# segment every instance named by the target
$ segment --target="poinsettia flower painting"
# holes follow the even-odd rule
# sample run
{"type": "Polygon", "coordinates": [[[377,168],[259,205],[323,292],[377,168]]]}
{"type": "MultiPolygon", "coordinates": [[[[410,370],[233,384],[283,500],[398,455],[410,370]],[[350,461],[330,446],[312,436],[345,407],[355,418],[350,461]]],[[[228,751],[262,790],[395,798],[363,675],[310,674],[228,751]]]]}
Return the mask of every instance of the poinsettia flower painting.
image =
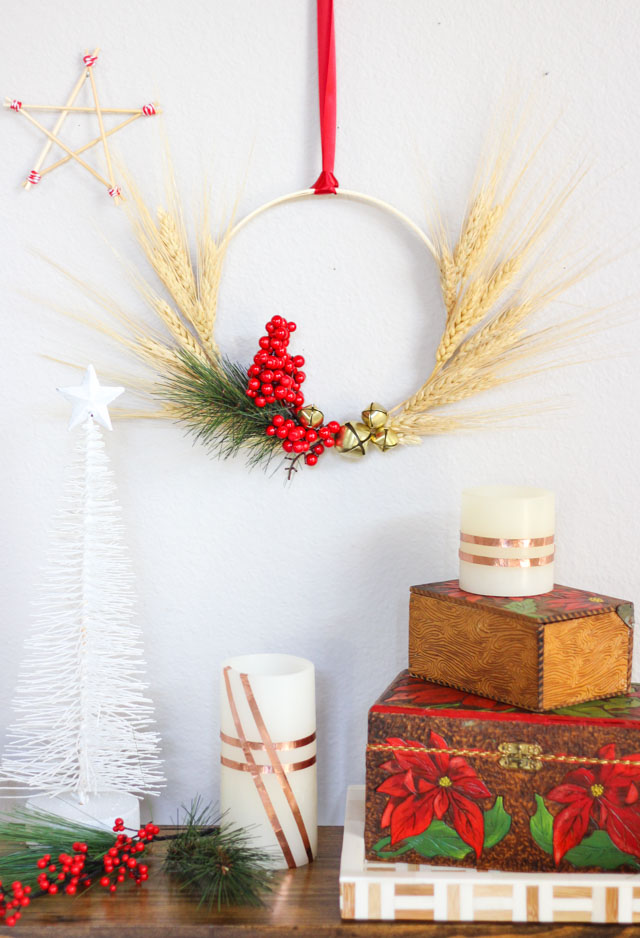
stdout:
{"type": "Polygon", "coordinates": [[[606,831],[615,845],[623,852],[640,858],[640,752],[618,757],[615,744],[611,743],[601,748],[597,758],[611,761],[621,758],[628,762],[637,762],[639,765],[603,764],[581,766],[568,772],[561,783],[548,792],[547,799],[565,806],[555,815],[553,825],[553,849],[554,859],[557,865],[570,849],[580,844],[590,828],[598,828],[606,831]]]}
{"type": "Polygon", "coordinates": [[[410,676],[393,686],[389,694],[379,702],[386,705],[393,703],[404,703],[418,706],[450,708],[455,709],[474,709],[486,711],[511,711],[515,709],[512,705],[485,698],[450,687],[428,683],[423,679],[410,676]]]}
{"type": "Polygon", "coordinates": [[[431,730],[426,745],[415,741],[389,737],[386,742],[394,749],[392,758],[380,767],[390,775],[378,786],[377,791],[387,795],[388,799],[381,821],[381,828],[390,827],[391,845],[422,833],[428,828],[434,818],[447,819],[463,841],[473,849],[477,857],[481,854],[484,838],[484,815],[477,801],[492,797],[491,793],[464,758],[450,754],[445,739],[431,730]]]}

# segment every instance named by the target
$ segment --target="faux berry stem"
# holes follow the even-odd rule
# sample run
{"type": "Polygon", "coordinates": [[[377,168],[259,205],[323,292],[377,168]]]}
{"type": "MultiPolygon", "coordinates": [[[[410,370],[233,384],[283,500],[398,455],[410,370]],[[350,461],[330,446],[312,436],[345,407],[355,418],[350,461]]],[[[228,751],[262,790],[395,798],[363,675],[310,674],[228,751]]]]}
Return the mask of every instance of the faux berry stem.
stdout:
{"type": "Polygon", "coordinates": [[[183,823],[177,822],[175,831],[160,835],[158,826],[149,823],[138,829],[126,828],[122,817],[115,820],[112,833],[61,820],[56,816],[17,809],[7,820],[0,819],[0,869],[5,885],[0,880],[0,930],[17,925],[23,913],[34,899],[55,895],[73,896],[98,886],[114,895],[131,881],[140,888],[149,878],[150,872],[146,862],[146,850],[154,841],[167,841],[170,845],[164,863],[165,871],[178,878],[181,887],[197,893],[202,900],[222,904],[259,904],[263,893],[269,889],[270,859],[269,854],[252,845],[250,831],[223,824],[210,807],[202,808],[196,798],[183,823]],[[48,845],[48,852],[41,854],[28,844],[48,845]],[[13,851],[6,852],[7,845],[14,845],[13,851]]]}

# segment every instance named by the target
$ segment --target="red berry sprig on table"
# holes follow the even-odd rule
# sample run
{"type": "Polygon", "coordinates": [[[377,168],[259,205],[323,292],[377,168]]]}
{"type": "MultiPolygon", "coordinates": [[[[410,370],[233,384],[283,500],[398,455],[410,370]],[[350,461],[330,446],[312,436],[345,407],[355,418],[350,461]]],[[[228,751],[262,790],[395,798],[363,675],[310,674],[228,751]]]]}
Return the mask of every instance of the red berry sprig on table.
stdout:
{"type": "MultiPolygon", "coordinates": [[[[123,819],[117,818],[113,828],[118,835],[113,846],[107,850],[102,859],[102,875],[98,881],[101,886],[114,894],[126,878],[133,879],[138,887],[148,879],[148,865],[139,862],[147,844],[152,842],[159,832],[159,828],[152,824],[147,824],[131,837],[126,834],[123,819]]],[[[85,868],[87,861],[88,844],[77,842],[72,845],[73,854],[60,853],[58,857],[58,863],[53,862],[50,854],[45,854],[37,860],[36,866],[42,871],[38,876],[37,881],[42,892],[54,895],[62,891],[69,895],[75,895],[79,889],[89,887],[92,882],[91,876],[86,873],[85,868]]],[[[99,866],[94,875],[98,876],[100,872],[99,866]]],[[[95,860],[91,866],[96,867],[95,860]]]]}
{"type": "MultiPolygon", "coordinates": [[[[221,826],[220,817],[209,808],[202,810],[199,799],[195,799],[191,810],[178,831],[158,836],[161,830],[151,822],[138,829],[126,828],[123,820],[117,817],[112,832],[90,830],[81,824],[76,831],[68,824],[61,825],[55,816],[50,818],[35,814],[33,820],[20,813],[21,843],[16,851],[2,854],[3,875],[14,882],[3,888],[0,880],[0,933],[4,935],[3,926],[13,927],[18,924],[25,908],[37,898],[74,896],[94,884],[114,895],[130,879],[139,887],[150,878],[145,851],[156,840],[169,841],[171,845],[163,866],[165,871],[180,879],[182,885],[191,889],[204,901],[211,899],[225,905],[245,902],[255,904],[269,888],[271,859],[268,853],[249,844],[246,829],[221,826]],[[43,851],[48,843],[48,853],[38,856],[38,847],[43,851]],[[74,835],[78,840],[67,846],[74,835]],[[87,843],[80,842],[80,837],[86,837],[87,843]]],[[[12,843],[15,830],[6,824],[2,832],[12,843]]]]}
{"type": "Polygon", "coordinates": [[[5,925],[9,927],[14,927],[20,920],[23,908],[28,906],[31,902],[30,895],[32,890],[30,886],[23,886],[20,881],[13,882],[10,887],[11,895],[4,891],[2,883],[0,880],[0,925],[5,925]]]}
{"type": "Polygon", "coordinates": [[[58,864],[54,863],[50,854],[44,854],[36,863],[37,868],[42,871],[38,876],[37,881],[41,890],[51,895],[56,895],[62,888],[67,895],[75,895],[79,888],[91,886],[91,878],[84,872],[88,848],[86,843],[74,842],[72,846],[74,854],[60,853],[58,857],[58,864]]]}
{"type": "Polygon", "coordinates": [[[334,446],[335,436],[340,429],[340,423],[332,421],[325,425],[322,413],[314,407],[304,408],[304,396],[301,387],[307,376],[301,369],[305,361],[303,356],[291,356],[287,350],[292,332],[296,331],[296,324],[276,314],[265,326],[266,334],[259,339],[260,350],[254,357],[254,362],[247,371],[249,379],[246,394],[261,408],[278,403],[288,410],[292,416],[286,417],[281,412],[275,413],[265,431],[269,437],[276,437],[282,441],[282,448],[290,459],[289,476],[295,469],[295,463],[302,457],[308,466],[315,466],[325,449],[334,446]]]}
{"type": "MultiPolygon", "coordinates": [[[[104,856],[103,861],[104,872],[98,883],[113,894],[126,878],[133,879],[139,888],[148,878],[148,866],[137,859],[137,855],[142,854],[145,850],[147,844],[152,842],[159,832],[159,827],[148,822],[145,827],[138,830],[135,836],[131,837],[124,833],[118,833],[114,846],[110,848],[104,856]]],[[[114,832],[121,832],[125,830],[123,819],[117,818],[114,827],[114,832]]]]}

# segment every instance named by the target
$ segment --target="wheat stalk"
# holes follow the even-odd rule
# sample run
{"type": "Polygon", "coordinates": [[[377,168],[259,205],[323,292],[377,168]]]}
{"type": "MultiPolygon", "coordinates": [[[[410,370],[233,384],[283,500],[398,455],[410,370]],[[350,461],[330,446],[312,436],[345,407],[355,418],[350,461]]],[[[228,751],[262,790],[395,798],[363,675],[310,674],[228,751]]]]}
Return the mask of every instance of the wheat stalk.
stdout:
{"type": "Polygon", "coordinates": [[[405,442],[436,431],[440,419],[455,421],[454,415],[433,415],[433,411],[512,381],[521,379],[556,365],[545,366],[541,360],[560,348],[572,345],[603,325],[587,315],[540,330],[527,328],[534,314],[544,309],[592,270],[595,262],[579,262],[567,269],[566,247],[559,232],[554,243],[541,253],[536,249],[557,221],[583,175],[578,172],[562,187],[553,179],[541,190],[533,184],[526,190],[527,175],[538,152],[537,146],[513,181],[507,181],[507,150],[498,151],[492,166],[478,181],[456,245],[452,247],[441,224],[434,232],[445,316],[443,332],[437,347],[434,367],[421,387],[409,398],[392,408],[390,424],[405,442]]]}
{"type": "Polygon", "coordinates": [[[214,330],[217,312],[218,294],[221,281],[224,260],[229,242],[230,227],[228,228],[218,240],[213,237],[206,228],[202,230],[198,245],[198,301],[201,324],[199,332],[208,343],[214,355],[218,358],[220,354],[214,335],[214,330]]]}
{"type": "Polygon", "coordinates": [[[500,224],[504,215],[504,206],[499,204],[493,204],[494,192],[490,189],[484,189],[473,202],[465,222],[461,236],[453,254],[453,260],[459,280],[462,280],[476,269],[481,263],[493,236],[500,224]]]}
{"type": "Polygon", "coordinates": [[[164,325],[179,348],[186,350],[197,358],[205,361],[209,358],[202,344],[194,333],[185,323],[183,318],[179,314],[168,302],[161,297],[144,281],[140,281],[137,285],[138,290],[145,300],[147,304],[164,325]]]}
{"type": "Polygon", "coordinates": [[[185,294],[192,298],[196,296],[196,286],[187,243],[186,234],[180,222],[163,208],[159,208],[157,212],[158,225],[157,225],[158,237],[172,271],[175,280],[185,294]]]}
{"type": "Polygon", "coordinates": [[[560,410],[560,403],[556,400],[542,400],[529,405],[523,404],[515,408],[512,406],[485,411],[471,411],[454,414],[447,413],[443,414],[431,413],[416,415],[404,415],[391,421],[389,425],[397,434],[402,443],[408,445],[420,445],[423,436],[439,435],[452,432],[472,431],[480,428],[515,427],[521,419],[560,410]]]}
{"type": "Polygon", "coordinates": [[[472,328],[483,320],[499,297],[505,292],[512,283],[520,270],[523,262],[523,255],[508,259],[500,264],[487,280],[479,279],[471,282],[458,304],[451,319],[447,324],[436,353],[436,364],[441,366],[449,359],[472,328]]]}
{"type": "MultiPolygon", "coordinates": [[[[130,180],[131,200],[130,216],[135,235],[155,274],[177,306],[178,318],[172,317],[165,321],[166,309],[154,310],[170,328],[173,336],[179,343],[184,337],[186,350],[191,351],[194,332],[201,347],[199,353],[215,359],[219,353],[212,337],[222,261],[228,240],[226,231],[218,243],[208,231],[201,231],[197,246],[197,263],[194,268],[188,244],[188,238],[176,188],[171,177],[168,201],[170,208],[158,208],[155,219],[138,189],[130,180]]],[[[145,299],[149,299],[150,294],[147,288],[145,299]]]]}
{"type": "Polygon", "coordinates": [[[448,321],[453,314],[457,303],[460,280],[457,267],[454,261],[450,247],[447,242],[438,240],[436,243],[439,249],[439,258],[438,258],[440,278],[440,283],[444,305],[448,321]]]}
{"type": "Polygon", "coordinates": [[[478,365],[497,360],[502,353],[517,342],[523,336],[523,330],[517,328],[533,311],[533,302],[529,300],[518,304],[510,305],[491,319],[480,329],[459,346],[456,352],[456,365],[466,362],[473,361],[478,365]]]}

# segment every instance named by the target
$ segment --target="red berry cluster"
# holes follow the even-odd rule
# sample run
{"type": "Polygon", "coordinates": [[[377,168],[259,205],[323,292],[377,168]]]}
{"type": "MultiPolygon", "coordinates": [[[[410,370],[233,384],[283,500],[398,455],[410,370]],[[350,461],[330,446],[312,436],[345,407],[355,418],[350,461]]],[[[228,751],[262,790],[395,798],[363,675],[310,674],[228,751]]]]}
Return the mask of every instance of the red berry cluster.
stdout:
{"type": "Polygon", "coordinates": [[[307,376],[300,370],[304,364],[304,358],[300,356],[290,356],[287,351],[291,333],[296,330],[296,324],[288,321],[276,314],[266,325],[266,335],[261,337],[259,341],[260,350],[254,357],[254,363],[248,370],[249,381],[246,393],[259,408],[278,401],[296,410],[304,405],[304,397],[299,389],[307,376]]]}
{"type": "MultiPolygon", "coordinates": [[[[249,383],[246,393],[259,408],[269,404],[280,403],[294,415],[298,413],[304,405],[304,396],[300,388],[307,376],[300,370],[304,364],[303,356],[291,356],[287,351],[291,333],[297,329],[295,322],[287,322],[282,316],[276,315],[265,325],[266,334],[259,339],[260,350],[254,357],[254,363],[248,370],[249,383]]],[[[325,426],[307,427],[298,419],[287,418],[281,413],[276,413],[266,428],[266,435],[280,438],[284,451],[289,455],[294,453],[294,460],[303,456],[307,465],[314,466],[325,449],[333,446],[341,424],[333,420],[325,426]]]]}
{"type": "Polygon", "coordinates": [[[15,926],[21,917],[21,910],[30,904],[30,899],[31,887],[22,885],[21,881],[16,881],[11,884],[11,897],[5,892],[0,880],[0,923],[10,927],[15,926]]]}
{"type": "Polygon", "coordinates": [[[337,421],[331,421],[327,425],[316,428],[306,427],[292,419],[285,419],[282,415],[278,414],[272,418],[272,422],[266,429],[267,435],[276,436],[283,441],[282,446],[286,453],[300,455],[306,453],[305,460],[307,465],[312,466],[316,464],[324,449],[333,447],[335,442],[334,437],[341,427],[337,421]]]}
{"type": "Polygon", "coordinates": [[[60,853],[58,857],[58,864],[53,862],[50,854],[43,855],[37,862],[36,866],[42,871],[38,876],[37,881],[41,890],[51,895],[55,895],[63,888],[68,895],[75,895],[79,887],[85,887],[91,885],[91,879],[84,872],[88,847],[86,843],[76,842],[72,844],[73,854],[60,853]]]}
{"type": "MultiPolygon", "coordinates": [[[[123,883],[127,877],[135,881],[137,886],[141,886],[148,878],[148,866],[138,861],[135,856],[144,852],[147,844],[153,841],[159,832],[159,827],[150,823],[139,829],[133,838],[123,833],[118,833],[115,845],[108,850],[103,859],[104,873],[99,882],[102,887],[108,889],[112,894],[116,892],[119,885],[123,883]]],[[[115,832],[124,832],[124,823],[122,819],[118,818],[113,828],[115,832]]]]}

